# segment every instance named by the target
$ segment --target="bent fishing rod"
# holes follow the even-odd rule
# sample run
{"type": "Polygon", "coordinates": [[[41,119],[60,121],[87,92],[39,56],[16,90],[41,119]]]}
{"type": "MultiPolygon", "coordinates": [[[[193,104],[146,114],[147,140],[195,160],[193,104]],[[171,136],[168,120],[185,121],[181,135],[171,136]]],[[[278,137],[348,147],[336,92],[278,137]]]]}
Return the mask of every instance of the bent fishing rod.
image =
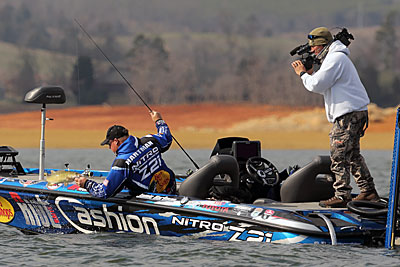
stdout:
{"type": "MultiPolygon", "coordinates": [[[[78,21],[77,19],[74,19],[75,21],[81,29],[92,42],[95,46],[106,59],[113,67],[125,82],[133,91],[141,101],[148,109],[151,113],[153,111],[150,107],[135,89],[131,84],[119,70],[108,57],[90,35],[78,21]]],[[[174,136],[171,133],[172,138],[184,153],[193,164],[197,170],[199,167],[196,163],[185,150],[174,136]]]]}

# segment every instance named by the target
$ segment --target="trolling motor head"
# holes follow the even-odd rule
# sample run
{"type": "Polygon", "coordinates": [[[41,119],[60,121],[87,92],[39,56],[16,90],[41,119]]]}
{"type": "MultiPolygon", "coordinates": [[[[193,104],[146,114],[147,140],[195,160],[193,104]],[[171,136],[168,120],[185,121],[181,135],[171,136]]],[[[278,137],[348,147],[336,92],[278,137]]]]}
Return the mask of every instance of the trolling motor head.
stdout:
{"type": "Polygon", "coordinates": [[[47,120],[46,115],[46,104],[62,104],[66,102],[66,97],[64,91],[61,87],[57,86],[43,86],[45,87],[40,87],[33,89],[26,94],[24,100],[28,103],[33,103],[42,104],[41,113],[42,113],[41,124],[41,134],[40,147],[39,176],[39,180],[44,180],[44,169],[45,147],[45,142],[44,138],[45,128],[45,121],[47,120]]]}
{"type": "Polygon", "coordinates": [[[26,94],[24,100],[25,102],[29,103],[50,104],[61,104],[65,103],[66,99],[64,91],[61,87],[55,86],[47,86],[43,87],[40,87],[33,89],[26,94]]]}

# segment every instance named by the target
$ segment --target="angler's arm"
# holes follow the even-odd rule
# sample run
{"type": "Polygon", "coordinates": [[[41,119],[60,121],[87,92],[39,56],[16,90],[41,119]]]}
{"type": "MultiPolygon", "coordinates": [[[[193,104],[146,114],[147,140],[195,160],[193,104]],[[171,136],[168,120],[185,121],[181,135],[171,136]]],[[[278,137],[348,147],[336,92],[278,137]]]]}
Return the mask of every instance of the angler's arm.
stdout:
{"type": "Polygon", "coordinates": [[[106,179],[102,183],[98,183],[92,180],[87,180],[84,184],[84,188],[92,195],[96,197],[103,198],[108,198],[120,192],[126,179],[126,168],[119,166],[124,160],[116,159],[114,162],[112,167],[106,179]]]}
{"type": "Polygon", "coordinates": [[[155,123],[157,130],[158,134],[148,135],[145,137],[154,137],[159,144],[161,149],[161,152],[164,152],[168,150],[172,142],[172,136],[169,128],[165,121],[162,119],[161,114],[153,110],[150,114],[152,118],[152,119],[155,123]]]}

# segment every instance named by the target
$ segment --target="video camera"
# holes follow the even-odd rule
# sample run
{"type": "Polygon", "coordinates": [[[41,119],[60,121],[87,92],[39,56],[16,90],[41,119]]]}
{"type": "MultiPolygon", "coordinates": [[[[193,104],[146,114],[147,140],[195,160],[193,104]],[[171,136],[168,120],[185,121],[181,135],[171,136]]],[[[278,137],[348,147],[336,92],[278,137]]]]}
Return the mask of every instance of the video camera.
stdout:
{"type": "Polygon", "coordinates": [[[300,56],[299,60],[300,60],[307,70],[311,69],[312,68],[314,63],[315,63],[316,58],[314,54],[312,54],[311,49],[311,48],[307,42],[306,44],[298,46],[291,51],[290,50],[290,55],[292,56],[296,55],[296,54],[300,56]]]}
{"type": "MultiPolygon", "coordinates": [[[[319,58],[317,58],[317,56],[311,52],[311,48],[307,42],[306,44],[298,46],[291,51],[290,50],[290,55],[292,56],[296,55],[296,54],[300,56],[300,60],[307,70],[311,69],[313,66],[313,64],[320,64],[321,62],[319,58]]],[[[354,38],[352,34],[350,34],[346,28],[342,28],[341,31],[334,35],[333,42],[337,40],[341,41],[344,45],[349,46],[351,42],[350,43],[350,39],[354,41],[354,38]]]]}

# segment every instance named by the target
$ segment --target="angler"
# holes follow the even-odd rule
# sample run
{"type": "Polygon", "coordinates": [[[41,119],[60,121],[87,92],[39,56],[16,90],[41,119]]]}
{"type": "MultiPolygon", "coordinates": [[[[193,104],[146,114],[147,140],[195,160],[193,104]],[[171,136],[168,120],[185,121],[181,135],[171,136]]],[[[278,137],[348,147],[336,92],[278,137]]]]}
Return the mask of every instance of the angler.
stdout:
{"type": "Polygon", "coordinates": [[[141,138],[130,136],[128,131],[125,127],[118,125],[111,126],[108,130],[105,139],[100,145],[107,145],[116,155],[110,171],[107,177],[102,183],[98,183],[83,176],[75,179],[76,183],[81,187],[86,189],[92,196],[103,198],[108,198],[115,195],[121,191],[124,187],[128,188],[131,195],[135,196],[145,192],[150,192],[172,194],[176,194],[176,188],[175,175],[172,170],[168,168],[161,156],[161,154],[169,149],[172,141],[171,135],[168,126],[162,118],[160,113],[153,111],[149,114],[154,122],[159,133],[151,135],[147,135],[141,138]]]}

